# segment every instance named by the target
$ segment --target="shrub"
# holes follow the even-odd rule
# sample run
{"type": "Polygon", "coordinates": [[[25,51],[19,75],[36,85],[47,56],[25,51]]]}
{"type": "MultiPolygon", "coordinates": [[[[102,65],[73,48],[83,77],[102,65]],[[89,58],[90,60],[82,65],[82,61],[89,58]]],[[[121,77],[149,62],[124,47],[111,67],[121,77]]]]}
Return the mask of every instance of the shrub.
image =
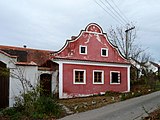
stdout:
{"type": "Polygon", "coordinates": [[[61,113],[61,108],[56,101],[56,100],[51,97],[47,97],[41,96],[43,97],[39,97],[35,103],[34,101],[34,110],[36,113],[48,115],[55,115],[53,116],[59,117],[59,116],[61,113]]]}
{"type": "Polygon", "coordinates": [[[35,99],[34,97],[29,94],[31,93],[28,93],[22,96],[24,97],[22,100],[22,97],[18,97],[16,98],[16,102],[14,106],[15,109],[20,112],[24,115],[26,115],[30,117],[30,118],[39,119],[47,118],[48,116],[52,116],[59,117],[61,113],[61,107],[60,107],[55,99],[51,97],[40,96],[35,99]]]}
{"type": "Polygon", "coordinates": [[[7,108],[1,111],[3,114],[4,115],[6,115],[11,116],[15,114],[16,110],[15,108],[7,108]]]}
{"type": "Polygon", "coordinates": [[[1,111],[3,116],[10,116],[8,117],[12,120],[16,120],[21,118],[20,117],[23,115],[13,107],[14,108],[8,108],[4,109],[1,111]]]}
{"type": "Polygon", "coordinates": [[[28,116],[29,114],[30,116],[30,113],[34,111],[34,108],[33,103],[37,101],[36,100],[38,97],[35,99],[35,95],[34,97],[33,92],[29,91],[25,94],[21,94],[20,96],[15,97],[15,102],[14,107],[15,107],[17,111],[23,112],[24,114],[28,116]]]}
{"type": "Polygon", "coordinates": [[[49,117],[55,118],[60,116],[62,110],[58,103],[54,97],[44,96],[40,96],[38,88],[37,88],[26,92],[25,94],[23,93],[15,98],[15,103],[13,108],[6,109],[2,112],[4,116],[6,115],[11,117],[12,118],[16,120],[19,119],[24,119],[21,117],[25,117],[33,119],[47,119],[49,117]]]}

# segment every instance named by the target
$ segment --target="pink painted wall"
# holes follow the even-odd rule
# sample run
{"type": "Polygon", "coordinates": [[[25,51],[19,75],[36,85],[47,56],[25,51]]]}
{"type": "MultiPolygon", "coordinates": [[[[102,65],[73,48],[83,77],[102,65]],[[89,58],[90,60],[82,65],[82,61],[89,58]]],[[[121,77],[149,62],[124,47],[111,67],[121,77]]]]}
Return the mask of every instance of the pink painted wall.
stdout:
{"type": "MultiPolygon", "coordinates": [[[[63,84],[62,88],[63,90],[63,95],[71,96],[75,96],[81,94],[86,95],[103,92],[111,90],[112,91],[120,91],[120,92],[124,91],[128,91],[128,79],[127,66],[125,67],[106,67],[96,66],[82,65],[64,64],[63,67],[63,74],[62,78],[63,84]],[[86,84],[73,84],[73,69],[85,69],[86,71],[86,84]],[[93,84],[93,70],[104,70],[104,84],[93,84]],[[119,84],[110,84],[110,71],[120,71],[121,73],[121,83],[119,84]]],[[[68,60],[85,61],[92,61],[93,65],[93,61],[99,63],[99,62],[106,63],[111,63],[115,65],[117,65],[113,63],[118,63],[120,66],[121,64],[125,65],[130,63],[121,55],[116,47],[110,43],[108,39],[106,34],[104,34],[100,26],[94,23],[92,23],[87,26],[85,30],[82,30],[78,36],[76,37],[72,37],[72,40],[67,40],[67,41],[63,48],[53,54],[52,58],[55,59],[59,59],[59,61],[64,60],[68,60]],[[79,49],[80,45],[85,46],[87,46],[87,54],[80,54],[79,49]],[[107,48],[108,50],[108,56],[106,57],[102,57],[101,54],[101,48],[107,48]]]]}
{"type": "Polygon", "coordinates": [[[54,57],[56,58],[71,59],[85,60],[96,61],[110,62],[117,63],[128,63],[119,53],[117,49],[109,42],[107,37],[105,33],[104,35],[102,32],[102,30],[98,25],[94,24],[90,24],[86,27],[85,31],[81,31],[80,35],[72,40],[68,41],[67,42],[63,48],[60,51],[56,52],[54,57]],[[79,54],[79,46],[82,45],[87,46],[87,55],[85,55],[79,54]],[[101,54],[101,48],[108,48],[109,52],[109,53],[108,57],[102,57],[101,54]]]}
{"type": "Polygon", "coordinates": [[[75,96],[79,94],[87,95],[88,94],[93,94],[103,92],[105,92],[109,90],[113,91],[117,91],[121,92],[123,91],[127,91],[128,87],[127,86],[127,68],[125,67],[114,67],[96,66],[82,65],[78,65],[64,64],[63,69],[63,93],[67,94],[69,96],[75,96]],[[85,69],[86,71],[86,84],[73,84],[73,69],[85,69]],[[97,85],[93,84],[93,70],[104,70],[104,84],[97,85]],[[120,71],[121,73],[121,83],[119,84],[110,84],[110,71],[120,71]]]}

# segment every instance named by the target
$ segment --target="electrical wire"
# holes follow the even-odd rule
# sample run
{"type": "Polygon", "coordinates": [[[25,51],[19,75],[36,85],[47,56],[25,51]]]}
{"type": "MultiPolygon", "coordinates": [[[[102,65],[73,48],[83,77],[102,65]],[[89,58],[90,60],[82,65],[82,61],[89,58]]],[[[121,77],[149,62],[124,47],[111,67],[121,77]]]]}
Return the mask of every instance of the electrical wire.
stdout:
{"type": "Polygon", "coordinates": [[[114,1],[115,0],[111,0],[114,5],[117,9],[123,16],[128,22],[129,24],[129,20],[125,15],[119,8],[114,1]]]}
{"type": "Polygon", "coordinates": [[[100,4],[95,0],[93,1],[98,5],[107,13],[116,21],[120,24],[122,25],[122,23],[115,17],[110,13],[100,4]]]}
{"type": "Polygon", "coordinates": [[[118,20],[122,22],[124,24],[125,24],[127,23],[122,20],[121,19],[121,18],[112,11],[102,0],[98,0],[112,13],[117,19],[118,17],[118,20]]]}
{"type": "Polygon", "coordinates": [[[100,6],[105,12],[109,14],[112,18],[123,26],[129,23],[129,20],[128,19],[124,14],[118,7],[115,3],[114,0],[111,0],[113,4],[112,4],[106,0],[105,0],[105,4],[102,0],[98,0],[100,1],[98,2],[95,0],[93,1],[100,6]],[[115,6],[116,8],[117,9],[114,8],[115,6]],[[107,2],[107,6],[106,4],[107,2]],[[107,7],[107,11],[106,9],[107,7]]]}
{"type": "Polygon", "coordinates": [[[126,23],[128,23],[128,21],[126,21],[116,9],[106,0],[105,1],[111,8],[119,17],[119,18],[125,22],[126,23]]]}

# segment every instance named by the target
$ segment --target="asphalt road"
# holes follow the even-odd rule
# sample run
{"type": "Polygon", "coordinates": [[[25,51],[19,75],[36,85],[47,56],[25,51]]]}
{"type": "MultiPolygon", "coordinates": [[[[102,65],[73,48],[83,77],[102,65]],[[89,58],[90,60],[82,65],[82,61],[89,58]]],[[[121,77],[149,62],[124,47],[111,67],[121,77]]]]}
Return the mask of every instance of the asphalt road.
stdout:
{"type": "Polygon", "coordinates": [[[158,91],[150,94],[135,98],[120,102],[108,105],[98,109],[92,110],[85,112],[80,113],[67,116],[59,120],[141,120],[142,117],[147,116],[147,112],[151,112],[156,109],[156,108],[160,106],[160,91],[158,91]]]}

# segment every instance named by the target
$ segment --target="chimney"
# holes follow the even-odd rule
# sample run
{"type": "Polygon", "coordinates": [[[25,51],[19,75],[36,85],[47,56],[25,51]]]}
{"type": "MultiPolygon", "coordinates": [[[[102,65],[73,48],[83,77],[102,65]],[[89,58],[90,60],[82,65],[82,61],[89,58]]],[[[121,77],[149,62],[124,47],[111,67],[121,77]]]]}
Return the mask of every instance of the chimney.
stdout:
{"type": "Polygon", "coordinates": [[[25,45],[22,46],[25,48],[27,48],[27,46],[25,45]]]}
{"type": "Polygon", "coordinates": [[[76,39],[77,37],[76,36],[72,36],[71,39],[72,40],[76,39]]]}

